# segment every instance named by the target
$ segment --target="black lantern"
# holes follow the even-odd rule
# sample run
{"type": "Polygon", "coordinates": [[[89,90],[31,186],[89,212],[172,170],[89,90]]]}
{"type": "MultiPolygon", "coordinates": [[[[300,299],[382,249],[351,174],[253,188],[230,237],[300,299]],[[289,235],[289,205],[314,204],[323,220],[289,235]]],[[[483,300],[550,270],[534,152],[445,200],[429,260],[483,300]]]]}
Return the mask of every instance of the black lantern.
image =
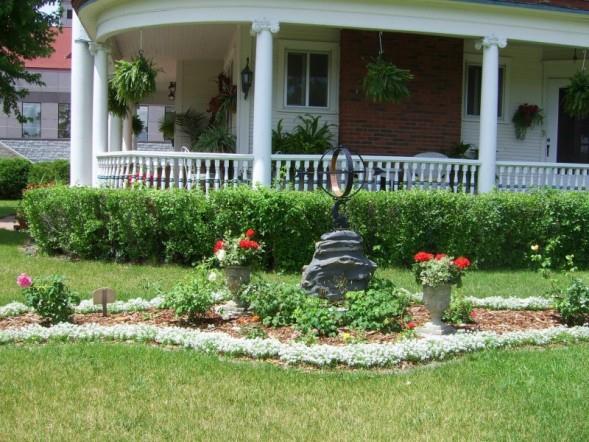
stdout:
{"type": "Polygon", "coordinates": [[[174,101],[175,100],[176,90],[176,82],[170,82],[168,89],[169,91],[168,98],[170,101],[174,101]]]}
{"type": "Polygon", "coordinates": [[[247,99],[249,91],[253,83],[253,73],[249,66],[249,58],[247,58],[246,65],[246,66],[241,72],[241,76],[242,90],[244,94],[244,99],[247,99]]]}

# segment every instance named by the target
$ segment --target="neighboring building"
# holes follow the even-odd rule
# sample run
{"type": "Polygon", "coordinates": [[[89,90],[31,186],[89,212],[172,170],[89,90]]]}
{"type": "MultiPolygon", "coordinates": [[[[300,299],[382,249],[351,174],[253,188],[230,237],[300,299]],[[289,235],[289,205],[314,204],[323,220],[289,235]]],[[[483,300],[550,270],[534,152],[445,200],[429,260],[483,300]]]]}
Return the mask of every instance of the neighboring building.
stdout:
{"type": "MultiPolygon", "coordinates": [[[[216,0],[214,9],[207,0],[152,2],[137,0],[73,0],[82,24],[73,30],[100,43],[99,52],[110,48],[112,56],[127,58],[137,54],[141,44],[146,55],[162,68],[154,101],[165,99],[170,82],[176,83],[176,109],[179,113],[189,108],[205,112],[209,100],[215,93],[215,77],[224,70],[238,86],[237,111],[232,123],[239,153],[253,153],[253,180],[269,185],[271,174],[271,130],[281,119],[286,130],[292,129],[300,115],[312,114],[333,125],[337,141],[365,155],[411,156],[426,152],[449,153],[458,142],[470,143],[480,152],[479,192],[494,187],[496,161],[555,163],[589,163],[589,120],[572,120],[562,112],[560,97],[569,77],[583,64],[583,49],[589,47],[589,2],[582,0],[525,1],[495,0],[426,0],[328,1],[247,0],[242,2],[216,0]],[[363,99],[361,84],[367,61],[379,51],[379,31],[383,32],[382,47],[386,56],[400,67],[411,70],[416,78],[410,83],[411,97],[401,104],[372,104],[363,99]],[[544,126],[529,130],[524,140],[517,139],[511,119],[519,104],[535,104],[544,109],[544,126]],[[248,59],[255,71],[253,92],[244,97],[239,79],[248,59]]],[[[81,124],[74,148],[84,158],[109,150],[95,135],[94,153],[89,153],[90,128],[81,124]]],[[[79,67],[82,73],[94,69],[93,60],[80,45],[79,67]]],[[[95,100],[94,117],[97,127],[105,128],[106,113],[95,100]]],[[[92,94],[91,78],[86,78],[79,95],[92,94]]],[[[92,111],[85,99],[80,98],[78,111],[86,115],[92,111]]],[[[104,95],[105,87],[95,85],[93,90],[104,95]]],[[[187,143],[179,132],[177,146],[187,143]]]]}
{"type": "MultiPolygon", "coordinates": [[[[10,147],[33,161],[40,161],[56,159],[69,159],[71,69],[72,19],[74,14],[70,0],[63,0],[62,29],[57,35],[54,45],[54,51],[50,57],[27,60],[24,65],[31,72],[40,73],[45,86],[39,86],[20,83],[18,86],[27,88],[30,92],[20,105],[23,115],[30,119],[25,123],[20,123],[13,115],[9,116],[0,112],[0,138],[6,147],[10,147]]],[[[139,138],[143,148],[148,141],[163,144],[164,140],[159,131],[159,121],[165,110],[164,104],[157,106],[141,106],[139,116],[143,119],[146,129],[139,138]]]]}

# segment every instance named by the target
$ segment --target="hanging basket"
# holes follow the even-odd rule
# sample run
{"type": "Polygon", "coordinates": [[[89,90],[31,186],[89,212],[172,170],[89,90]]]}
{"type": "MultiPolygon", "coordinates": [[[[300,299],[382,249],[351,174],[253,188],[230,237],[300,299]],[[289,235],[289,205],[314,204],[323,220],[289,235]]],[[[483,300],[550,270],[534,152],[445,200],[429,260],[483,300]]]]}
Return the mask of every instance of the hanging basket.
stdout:
{"type": "Polygon", "coordinates": [[[564,97],[564,109],[566,113],[572,117],[582,119],[589,117],[589,70],[581,69],[571,78],[564,97]]]}
{"type": "Polygon", "coordinates": [[[366,66],[367,72],[362,84],[365,96],[370,101],[377,103],[397,103],[410,96],[410,91],[406,83],[414,78],[409,70],[401,69],[389,61],[385,59],[383,53],[378,56],[373,58],[366,66]]]}
{"type": "Polygon", "coordinates": [[[138,103],[156,91],[156,79],[158,71],[152,60],[146,59],[141,51],[138,56],[129,61],[125,60],[116,60],[114,74],[111,80],[112,87],[116,93],[116,99],[123,103],[127,104],[138,103]]]}

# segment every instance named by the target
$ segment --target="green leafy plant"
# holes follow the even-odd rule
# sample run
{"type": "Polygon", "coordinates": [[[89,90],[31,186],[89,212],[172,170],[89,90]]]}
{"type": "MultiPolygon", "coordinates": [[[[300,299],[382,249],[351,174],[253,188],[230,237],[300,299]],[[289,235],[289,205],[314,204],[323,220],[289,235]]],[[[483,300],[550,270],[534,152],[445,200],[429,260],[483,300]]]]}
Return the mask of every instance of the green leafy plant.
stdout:
{"type": "Polygon", "coordinates": [[[25,159],[18,158],[10,159],[0,159],[0,199],[20,199],[27,185],[29,172],[32,166],[31,162],[25,159]]]}
{"type": "Polygon", "coordinates": [[[295,328],[304,335],[313,334],[320,336],[336,336],[338,332],[338,327],[341,323],[343,318],[343,313],[324,299],[319,298],[307,295],[299,306],[295,310],[293,314],[295,322],[295,328]]]}
{"type": "Polygon", "coordinates": [[[163,118],[159,122],[159,129],[165,139],[174,141],[175,134],[176,118],[176,113],[166,113],[163,118]]]}
{"type": "Polygon", "coordinates": [[[177,284],[168,292],[164,294],[164,307],[173,309],[178,316],[187,315],[190,320],[194,320],[211,309],[215,302],[215,295],[220,294],[223,288],[221,276],[216,274],[214,270],[210,270],[206,265],[200,265],[195,268],[194,274],[188,279],[177,284]]]}
{"type": "Polygon", "coordinates": [[[414,77],[409,70],[401,69],[386,59],[381,53],[379,56],[372,58],[366,67],[366,74],[363,80],[362,85],[366,98],[375,103],[397,103],[410,96],[410,91],[407,85],[414,77]]]}
{"type": "Polygon", "coordinates": [[[47,322],[53,324],[70,321],[71,317],[74,312],[74,305],[80,302],[79,296],[71,291],[64,282],[63,277],[55,275],[37,280],[34,280],[25,274],[21,274],[16,281],[23,290],[26,305],[32,308],[47,322]]]}
{"type": "Polygon", "coordinates": [[[244,288],[240,295],[250,306],[251,311],[261,318],[263,324],[269,326],[280,327],[289,325],[295,323],[294,313],[297,308],[302,305],[308,296],[299,287],[292,285],[280,283],[274,283],[260,282],[251,284],[244,288]]]}
{"type": "Polygon", "coordinates": [[[284,132],[283,121],[279,121],[272,134],[273,151],[288,154],[298,153],[303,154],[319,154],[332,147],[333,135],[330,128],[334,126],[327,123],[321,123],[320,116],[305,115],[298,117],[299,122],[292,132],[288,133],[284,132]]]}
{"type": "Polygon", "coordinates": [[[45,162],[33,163],[30,168],[28,176],[28,186],[35,185],[58,184],[69,184],[70,172],[70,163],[66,160],[56,160],[45,162]]]}
{"type": "Polygon", "coordinates": [[[554,300],[555,306],[561,317],[568,326],[581,325],[589,323],[589,288],[584,282],[577,278],[573,278],[570,285],[564,290],[554,292],[554,300]]]}
{"type": "Polygon", "coordinates": [[[445,311],[442,319],[445,322],[453,324],[468,324],[474,322],[474,315],[472,303],[466,299],[462,293],[457,292],[452,294],[452,299],[449,308],[445,311]]]}
{"type": "Polygon", "coordinates": [[[156,91],[156,78],[159,71],[152,60],[146,59],[142,53],[140,54],[129,61],[125,60],[119,60],[115,61],[114,73],[110,81],[116,101],[127,105],[138,103],[156,91]]]}
{"type": "Polygon", "coordinates": [[[574,74],[571,78],[564,97],[564,109],[570,116],[582,119],[589,117],[589,72],[585,69],[581,69],[574,74]]]}
{"type": "Polygon", "coordinates": [[[189,107],[185,112],[176,114],[175,123],[178,126],[181,133],[188,137],[191,149],[195,146],[201,135],[207,126],[207,118],[205,114],[195,111],[189,107]]]}
{"type": "Polygon", "coordinates": [[[133,133],[135,136],[139,136],[143,131],[145,127],[144,123],[138,115],[134,115],[132,118],[132,129],[133,133]]]}
{"type": "Polygon", "coordinates": [[[409,305],[409,298],[399,291],[392,282],[383,279],[373,278],[368,289],[364,291],[348,292],[346,295],[346,321],[350,327],[361,330],[394,331],[400,331],[403,327],[406,317],[406,310],[409,305]]]}
{"type": "Polygon", "coordinates": [[[110,113],[118,117],[123,118],[127,117],[128,110],[128,106],[126,101],[118,96],[115,87],[113,83],[113,79],[111,78],[108,83],[108,109],[110,113]]]}
{"type": "Polygon", "coordinates": [[[203,130],[194,146],[197,151],[229,153],[234,153],[236,146],[236,138],[224,123],[215,123],[203,130]]]}
{"type": "Polygon", "coordinates": [[[536,105],[530,105],[526,103],[519,106],[513,116],[512,121],[514,124],[516,135],[516,139],[524,140],[528,129],[542,125],[544,120],[543,111],[536,105]]]}
{"type": "Polygon", "coordinates": [[[237,101],[237,88],[226,74],[222,72],[218,75],[217,80],[218,94],[211,99],[207,111],[211,113],[211,117],[210,122],[213,123],[223,124],[227,122],[229,113],[236,111],[237,101]]]}

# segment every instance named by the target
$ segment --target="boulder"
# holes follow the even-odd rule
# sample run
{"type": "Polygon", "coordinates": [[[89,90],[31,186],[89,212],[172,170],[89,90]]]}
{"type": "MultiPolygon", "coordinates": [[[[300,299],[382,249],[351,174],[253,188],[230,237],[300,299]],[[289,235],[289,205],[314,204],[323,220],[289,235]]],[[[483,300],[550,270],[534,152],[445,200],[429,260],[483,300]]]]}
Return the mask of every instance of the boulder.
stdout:
{"type": "Polygon", "coordinates": [[[377,266],[364,255],[363,240],[358,233],[348,230],[341,230],[324,234],[316,245],[315,253],[310,264],[304,267],[303,272],[301,286],[307,293],[334,301],[342,300],[347,291],[365,290],[369,283],[377,266]]]}

